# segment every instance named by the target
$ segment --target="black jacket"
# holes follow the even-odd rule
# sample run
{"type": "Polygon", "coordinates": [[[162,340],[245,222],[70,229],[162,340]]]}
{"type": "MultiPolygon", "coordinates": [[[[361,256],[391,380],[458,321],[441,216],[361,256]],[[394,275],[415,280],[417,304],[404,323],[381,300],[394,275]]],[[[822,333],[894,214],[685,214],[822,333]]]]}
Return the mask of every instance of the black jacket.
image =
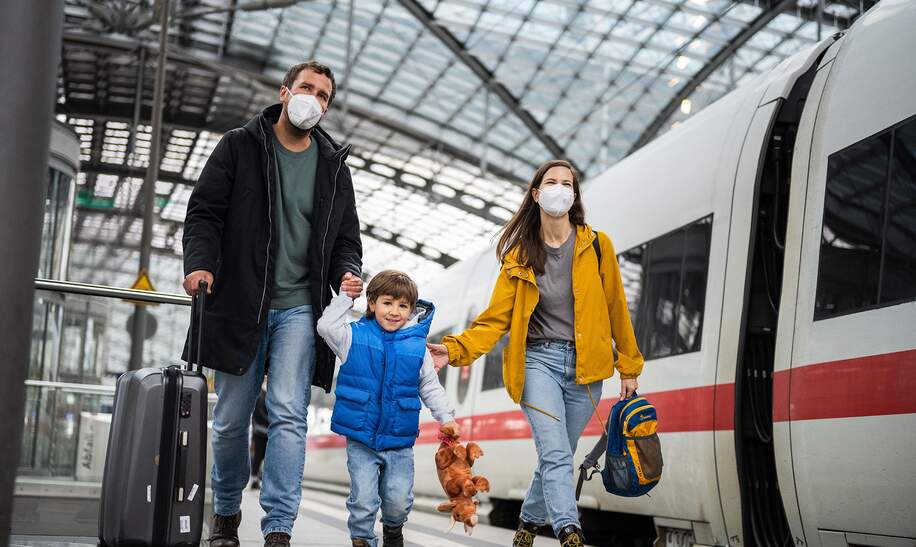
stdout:
{"type": "MultiPolygon", "coordinates": [[[[212,295],[208,295],[203,333],[202,362],[207,367],[238,375],[244,374],[253,361],[266,320],[271,299],[277,243],[276,192],[277,185],[272,133],[272,126],[279,118],[283,106],[278,104],[267,108],[242,127],[227,132],[212,152],[189,198],[183,238],[185,275],[198,270],[206,270],[214,274],[212,295]]],[[[317,126],[311,135],[319,150],[314,199],[313,220],[308,248],[311,301],[315,323],[332,297],[331,288],[338,289],[342,277],[347,271],[360,276],[362,250],[351,175],[345,163],[349,148],[338,144],[317,126]]],[[[336,358],[323,340],[315,332],[316,366],[313,384],[330,391],[336,358]]]]}

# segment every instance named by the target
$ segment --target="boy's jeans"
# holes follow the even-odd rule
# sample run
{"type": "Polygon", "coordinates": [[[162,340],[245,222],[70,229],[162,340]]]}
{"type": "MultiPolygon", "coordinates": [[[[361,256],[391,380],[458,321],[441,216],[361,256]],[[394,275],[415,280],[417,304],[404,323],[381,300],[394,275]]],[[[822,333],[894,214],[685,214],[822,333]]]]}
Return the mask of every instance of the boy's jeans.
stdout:
{"type": "Polygon", "coordinates": [[[521,518],[527,522],[543,526],[549,520],[555,532],[572,523],[580,527],[574,489],[574,466],[573,457],[578,440],[594,411],[588,388],[596,403],[600,400],[602,381],[586,385],[576,385],[576,349],[570,341],[540,341],[527,344],[526,352],[525,382],[522,401],[544,411],[536,410],[522,403],[521,407],[531,427],[538,456],[538,464],[521,510],[521,518]]]}
{"type": "Polygon", "coordinates": [[[239,512],[242,493],[250,476],[249,427],[254,407],[265,373],[265,361],[269,360],[269,375],[267,385],[268,437],[259,502],[266,513],[261,523],[262,533],[281,532],[290,534],[299,508],[307,432],[307,413],[315,364],[312,306],[306,305],[288,309],[271,309],[253,364],[242,377],[216,371],[215,388],[218,398],[214,413],[212,430],[213,466],[211,475],[214,498],[214,511],[224,516],[239,512]]]}
{"type": "Polygon", "coordinates": [[[377,513],[380,507],[382,511],[381,521],[385,526],[394,527],[405,524],[413,502],[414,461],[412,447],[380,451],[374,451],[363,444],[347,438],[347,463],[350,479],[350,494],[347,500],[347,506],[349,513],[348,526],[351,539],[365,539],[371,547],[377,547],[378,541],[374,531],[377,513]]]}

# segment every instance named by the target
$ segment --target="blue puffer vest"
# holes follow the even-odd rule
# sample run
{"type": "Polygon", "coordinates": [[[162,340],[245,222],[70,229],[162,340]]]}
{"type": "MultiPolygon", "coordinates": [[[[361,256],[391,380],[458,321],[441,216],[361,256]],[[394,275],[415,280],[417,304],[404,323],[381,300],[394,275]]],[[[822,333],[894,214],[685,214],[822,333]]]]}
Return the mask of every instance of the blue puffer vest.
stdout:
{"type": "Polygon", "coordinates": [[[346,362],[341,366],[335,391],[336,398],[331,421],[332,431],[360,442],[376,451],[409,447],[415,443],[419,429],[419,415],[421,407],[419,392],[420,373],[426,349],[426,341],[434,312],[433,304],[420,300],[417,305],[416,323],[407,325],[395,332],[387,332],[372,318],[365,317],[351,324],[352,340],[346,362]]]}

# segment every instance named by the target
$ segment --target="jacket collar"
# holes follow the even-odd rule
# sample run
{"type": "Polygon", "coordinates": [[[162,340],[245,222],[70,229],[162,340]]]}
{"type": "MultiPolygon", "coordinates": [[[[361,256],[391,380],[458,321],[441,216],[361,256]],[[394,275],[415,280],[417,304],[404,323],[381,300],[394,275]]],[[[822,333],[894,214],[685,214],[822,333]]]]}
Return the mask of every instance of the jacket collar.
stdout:
{"type": "MultiPolygon", "coordinates": [[[[592,244],[593,240],[597,237],[596,234],[588,224],[575,225],[576,235],[575,254],[578,255],[589,248],[592,244]]],[[[529,274],[533,275],[533,268],[519,262],[517,249],[512,249],[505,257],[503,261],[503,266],[510,269],[515,268],[523,268],[529,271],[529,274]]]]}
{"type": "MultiPolygon", "coordinates": [[[[264,144],[271,136],[274,124],[279,120],[282,109],[282,103],[277,103],[266,108],[246,123],[244,128],[264,144]]],[[[320,155],[326,160],[335,161],[341,161],[346,159],[350,151],[351,146],[338,144],[319,124],[312,130],[312,138],[318,143],[320,155]]]]}

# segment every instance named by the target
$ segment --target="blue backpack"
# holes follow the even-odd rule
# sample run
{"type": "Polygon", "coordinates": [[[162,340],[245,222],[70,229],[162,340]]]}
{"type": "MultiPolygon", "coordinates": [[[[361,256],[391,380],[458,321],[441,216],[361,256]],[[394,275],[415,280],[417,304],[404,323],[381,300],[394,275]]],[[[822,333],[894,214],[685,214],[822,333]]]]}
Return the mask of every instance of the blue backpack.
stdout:
{"type": "Polygon", "coordinates": [[[660,442],[657,432],[658,423],[655,407],[644,397],[635,394],[632,398],[620,400],[612,407],[605,432],[580,466],[580,472],[576,492],[576,499],[578,500],[584,480],[590,480],[599,469],[606,489],[609,493],[626,497],[637,497],[648,493],[661,479],[663,464],[660,442]],[[604,469],[600,469],[598,462],[602,452],[606,453],[604,469]]]}

